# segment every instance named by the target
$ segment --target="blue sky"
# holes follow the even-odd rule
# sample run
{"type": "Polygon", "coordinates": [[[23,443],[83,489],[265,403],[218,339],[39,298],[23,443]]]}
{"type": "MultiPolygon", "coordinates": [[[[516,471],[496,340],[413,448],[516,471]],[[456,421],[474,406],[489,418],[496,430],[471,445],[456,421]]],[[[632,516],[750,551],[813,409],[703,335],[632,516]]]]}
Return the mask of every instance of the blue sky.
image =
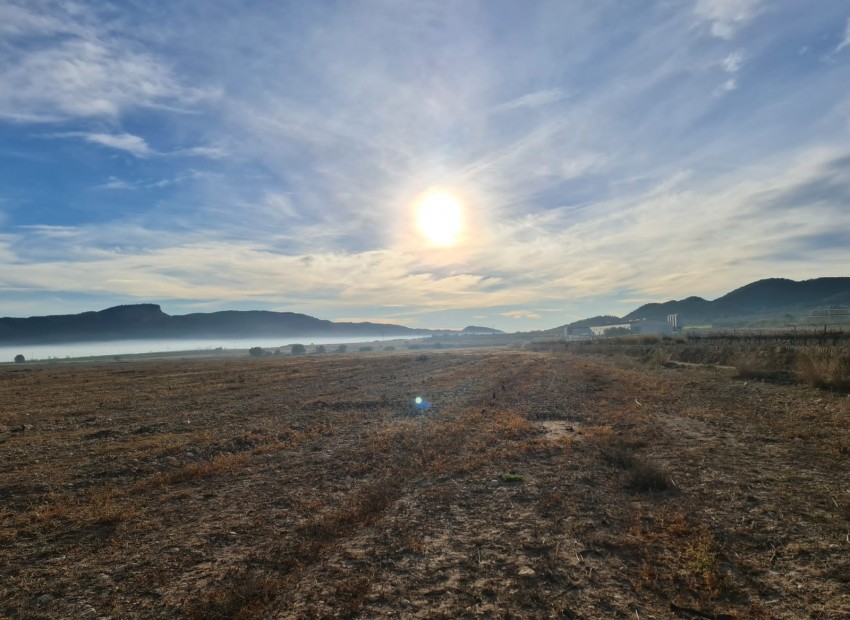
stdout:
{"type": "Polygon", "coordinates": [[[417,327],[493,326],[511,331],[546,328],[598,313],[624,314],[642,303],[698,295],[711,299],[758,278],[850,276],[850,4],[832,0],[548,1],[454,0],[119,2],[0,0],[0,316],[71,313],[125,303],[156,302],[171,314],[222,309],[268,309],[301,312],[332,320],[382,320],[417,327]],[[463,227],[454,245],[437,246],[421,236],[414,223],[416,198],[434,187],[449,193],[463,206],[463,227]]]}

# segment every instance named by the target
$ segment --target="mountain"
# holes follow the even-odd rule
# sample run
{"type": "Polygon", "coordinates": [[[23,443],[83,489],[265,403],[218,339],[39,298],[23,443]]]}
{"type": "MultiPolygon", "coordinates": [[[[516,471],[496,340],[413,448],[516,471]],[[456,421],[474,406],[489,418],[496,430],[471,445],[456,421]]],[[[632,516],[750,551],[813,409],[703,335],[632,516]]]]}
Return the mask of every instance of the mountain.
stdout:
{"type": "Polygon", "coordinates": [[[682,322],[692,325],[704,322],[711,323],[727,321],[745,321],[758,318],[780,317],[787,314],[798,317],[808,314],[813,310],[834,306],[850,307],[850,277],[826,277],[802,281],[779,278],[763,279],[736,289],[713,301],[694,296],[660,303],[649,303],[641,306],[623,317],[603,315],[576,321],[555,330],[559,332],[565,327],[573,328],[609,325],[640,319],[650,319],[665,320],[669,314],[679,314],[682,322]]]}
{"type": "Polygon", "coordinates": [[[800,281],[778,278],[759,280],[734,290],[713,301],[709,301],[698,297],[689,297],[684,300],[645,304],[625,316],[623,320],[648,319],[665,319],[668,314],[678,313],[690,324],[702,321],[732,320],[758,316],[778,316],[784,314],[801,315],[814,309],[835,305],[850,305],[850,277],[831,277],[800,281]]]}
{"type": "Polygon", "coordinates": [[[138,304],[118,306],[100,311],[69,315],[44,316],[24,318],[0,317],[0,344],[29,344],[160,338],[165,339],[270,337],[292,338],[323,337],[406,337],[439,333],[431,330],[413,329],[398,325],[370,323],[333,322],[298,313],[262,311],[226,311],[172,316],[164,313],[158,304],[138,304]]]}
{"type": "Polygon", "coordinates": [[[485,327],[477,326],[467,326],[459,333],[467,335],[484,335],[501,334],[506,333],[497,329],[485,327]]]}
{"type": "Polygon", "coordinates": [[[588,327],[610,325],[622,322],[622,318],[612,315],[601,315],[585,319],[579,320],[569,324],[569,327],[588,327]]]}
{"type": "Polygon", "coordinates": [[[666,320],[667,315],[677,313],[691,317],[699,316],[702,317],[712,314],[712,302],[696,296],[692,296],[682,300],[673,300],[662,303],[650,303],[642,306],[623,317],[626,320],[640,319],[644,318],[651,319],[661,319],[666,320]]]}

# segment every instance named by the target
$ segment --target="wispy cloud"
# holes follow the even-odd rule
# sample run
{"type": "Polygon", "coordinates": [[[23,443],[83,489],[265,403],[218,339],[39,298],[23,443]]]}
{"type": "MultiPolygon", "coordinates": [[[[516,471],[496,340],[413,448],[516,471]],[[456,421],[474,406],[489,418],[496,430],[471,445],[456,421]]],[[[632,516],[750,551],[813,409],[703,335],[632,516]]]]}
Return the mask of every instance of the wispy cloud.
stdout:
{"type": "Polygon", "coordinates": [[[493,108],[493,113],[504,112],[526,108],[536,108],[562,100],[566,96],[560,89],[549,89],[526,94],[504,103],[500,104],[493,108]]]}
{"type": "Polygon", "coordinates": [[[725,94],[733,91],[737,89],[737,80],[734,78],[728,78],[719,87],[715,89],[714,94],[716,96],[721,96],[725,94]]]}
{"type": "Polygon", "coordinates": [[[152,148],[143,137],[127,133],[109,133],[75,131],[47,134],[47,137],[60,138],[77,138],[92,144],[126,152],[138,158],[145,158],[157,156],[168,157],[193,157],[217,160],[226,158],[229,154],[225,148],[218,146],[201,146],[178,149],[170,151],[157,151],[152,148]]]}
{"type": "Polygon", "coordinates": [[[149,106],[161,101],[195,101],[201,94],[180,87],[170,71],[147,54],[112,48],[100,43],[80,40],[70,40],[46,49],[18,54],[13,62],[0,71],[0,115],[14,119],[51,122],[61,119],[77,117],[115,117],[124,109],[149,106]]]}
{"type": "Polygon", "coordinates": [[[727,55],[722,62],[723,70],[728,73],[735,73],[740,70],[744,59],[743,51],[738,50],[727,55]]]}
{"type": "Polygon", "coordinates": [[[227,158],[231,154],[228,149],[222,146],[198,146],[179,149],[164,154],[171,156],[188,157],[194,157],[211,159],[215,160],[227,158]]]}
{"type": "Polygon", "coordinates": [[[782,179],[759,176],[755,167],[688,191],[674,187],[616,203],[608,216],[585,222],[571,222],[567,209],[556,210],[552,221],[525,222],[489,232],[466,256],[467,269],[443,271],[427,254],[401,249],[354,253],[330,252],[283,254],[272,251],[273,239],[259,233],[256,241],[229,242],[216,233],[198,231],[190,235],[136,228],[29,227],[9,237],[16,267],[2,271],[0,289],[35,287],[51,291],[100,292],[159,299],[257,299],[330,314],[338,307],[368,308],[379,295],[383,306],[403,307],[411,316],[444,308],[514,307],[499,314],[503,317],[533,319],[543,315],[538,309],[521,307],[530,300],[595,297],[623,290],[623,281],[630,281],[631,298],[722,292],[728,285],[723,272],[735,268],[742,278],[762,277],[779,252],[785,251],[785,276],[843,275],[843,240],[823,237],[838,228],[850,229],[850,215],[843,208],[838,188],[850,195],[850,159],[838,153],[807,153],[808,161],[783,162],[793,173],[782,179]],[[658,223],[665,218],[676,222],[676,236],[658,223]],[[820,236],[820,245],[805,241],[820,236]],[[718,243],[724,247],[721,259],[717,254],[718,243]],[[146,247],[141,254],[133,247],[146,247]]]}
{"type": "Polygon", "coordinates": [[[505,317],[519,320],[520,319],[537,319],[542,318],[541,315],[531,311],[519,310],[510,311],[501,313],[500,314],[505,317]]]}
{"type": "Polygon", "coordinates": [[[711,33],[715,36],[724,39],[731,39],[737,31],[753,19],[760,11],[761,0],[697,0],[695,11],[696,15],[710,24],[711,33]]]}
{"type": "Polygon", "coordinates": [[[125,110],[148,107],[192,104],[214,95],[214,91],[184,85],[165,62],[116,34],[98,15],[92,6],[70,2],[18,2],[6,0],[0,4],[0,29],[14,45],[7,45],[3,51],[6,62],[0,64],[0,117],[21,122],[56,122],[72,118],[116,117],[125,110]]]}
{"type": "Polygon", "coordinates": [[[136,188],[137,184],[111,176],[107,182],[96,186],[97,189],[114,190],[131,190],[136,188]]]}
{"type": "Polygon", "coordinates": [[[838,52],[842,50],[847,47],[850,47],[850,18],[848,18],[846,25],[843,39],[835,49],[834,52],[838,52]]]}
{"type": "Polygon", "coordinates": [[[145,158],[155,153],[142,137],[126,133],[117,134],[99,133],[75,132],[65,132],[61,133],[51,134],[52,137],[61,138],[78,138],[90,143],[109,148],[126,152],[136,157],[145,158]]]}

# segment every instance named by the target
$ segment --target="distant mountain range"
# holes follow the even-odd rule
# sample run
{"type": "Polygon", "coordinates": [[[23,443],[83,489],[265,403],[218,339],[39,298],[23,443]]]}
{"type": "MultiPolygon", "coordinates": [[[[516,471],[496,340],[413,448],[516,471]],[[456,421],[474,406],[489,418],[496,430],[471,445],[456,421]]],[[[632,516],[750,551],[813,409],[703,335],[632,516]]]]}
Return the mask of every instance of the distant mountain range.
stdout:
{"type": "MultiPolygon", "coordinates": [[[[415,329],[399,325],[364,322],[333,322],[298,313],[263,311],[227,311],[169,316],[156,304],[121,305],[96,312],[23,318],[0,318],[0,345],[147,339],[186,339],[272,337],[284,339],[306,339],[312,337],[361,337],[368,339],[383,337],[399,338],[421,336],[457,334],[497,334],[502,332],[487,327],[469,326],[460,331],[415,329]]],[[[587,327],[640,319],[666,319],[667,315],[679,313],[683,324],[724,323],[760,318],[800,317],[816,309],[832,306],[850,306],[850,277],[830,277],[797,282],[789,279],[765,279],[748,284],[712,301],[697,297],[646,304],[622,317],[603,315],[571,323],[570,327],[587,327]]]]}
{"type": "MultiPolygon", "coordinates": [[[[0,344],[27,344],[145,339],[190,339],[268,337],[291,338],[328,337],[362,337],[366,339],[382,337],[407,337],[461,333],[446,330],[413,329],[399,325],[364,322],[333,322],[298,313],[263,311],[226,311],[172,316],[164,313],[158,304],[138,304],[117,306],[100,311],[77,314],[18,318],[0,318],[0,344]]],[[[496,330],[469,326],[462,333],[501,333],[496,330]]]]}
{"type": "Polygon", "coordinates": [[[729,322],[758,318],[782,317],[786,314],[796,318],[809,313],[813,310],[833,306],[850,306],[850,277],[830,277],[799,281],[777,278],[759,280],[732,291],[713,301],[694,296],[681,300],[673,300],[662,303],[651,303],[643,305],[623,317],[607,315],[589,318],[571,323],[570,327],[584,327],[606,325],[638,319],[654,319],[665,320],[668,315],[678,313],[685,324],[729,322]]]}

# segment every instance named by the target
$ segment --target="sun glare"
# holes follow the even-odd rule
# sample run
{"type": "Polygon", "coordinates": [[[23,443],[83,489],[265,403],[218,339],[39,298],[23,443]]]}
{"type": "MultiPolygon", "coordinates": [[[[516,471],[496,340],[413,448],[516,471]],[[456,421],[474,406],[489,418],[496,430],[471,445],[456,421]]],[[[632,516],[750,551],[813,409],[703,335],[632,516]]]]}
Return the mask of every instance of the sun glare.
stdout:
{"type": "Polygon", "coordinates": [[[461,205],[455,197],[448,193],[441,191],[433,191],[426,194],[418,201],[417,212],[417,222],[420,233],[433,244],[443,246],[451,245],[455,243],[461,230],[463,221],[461,205]]]}

